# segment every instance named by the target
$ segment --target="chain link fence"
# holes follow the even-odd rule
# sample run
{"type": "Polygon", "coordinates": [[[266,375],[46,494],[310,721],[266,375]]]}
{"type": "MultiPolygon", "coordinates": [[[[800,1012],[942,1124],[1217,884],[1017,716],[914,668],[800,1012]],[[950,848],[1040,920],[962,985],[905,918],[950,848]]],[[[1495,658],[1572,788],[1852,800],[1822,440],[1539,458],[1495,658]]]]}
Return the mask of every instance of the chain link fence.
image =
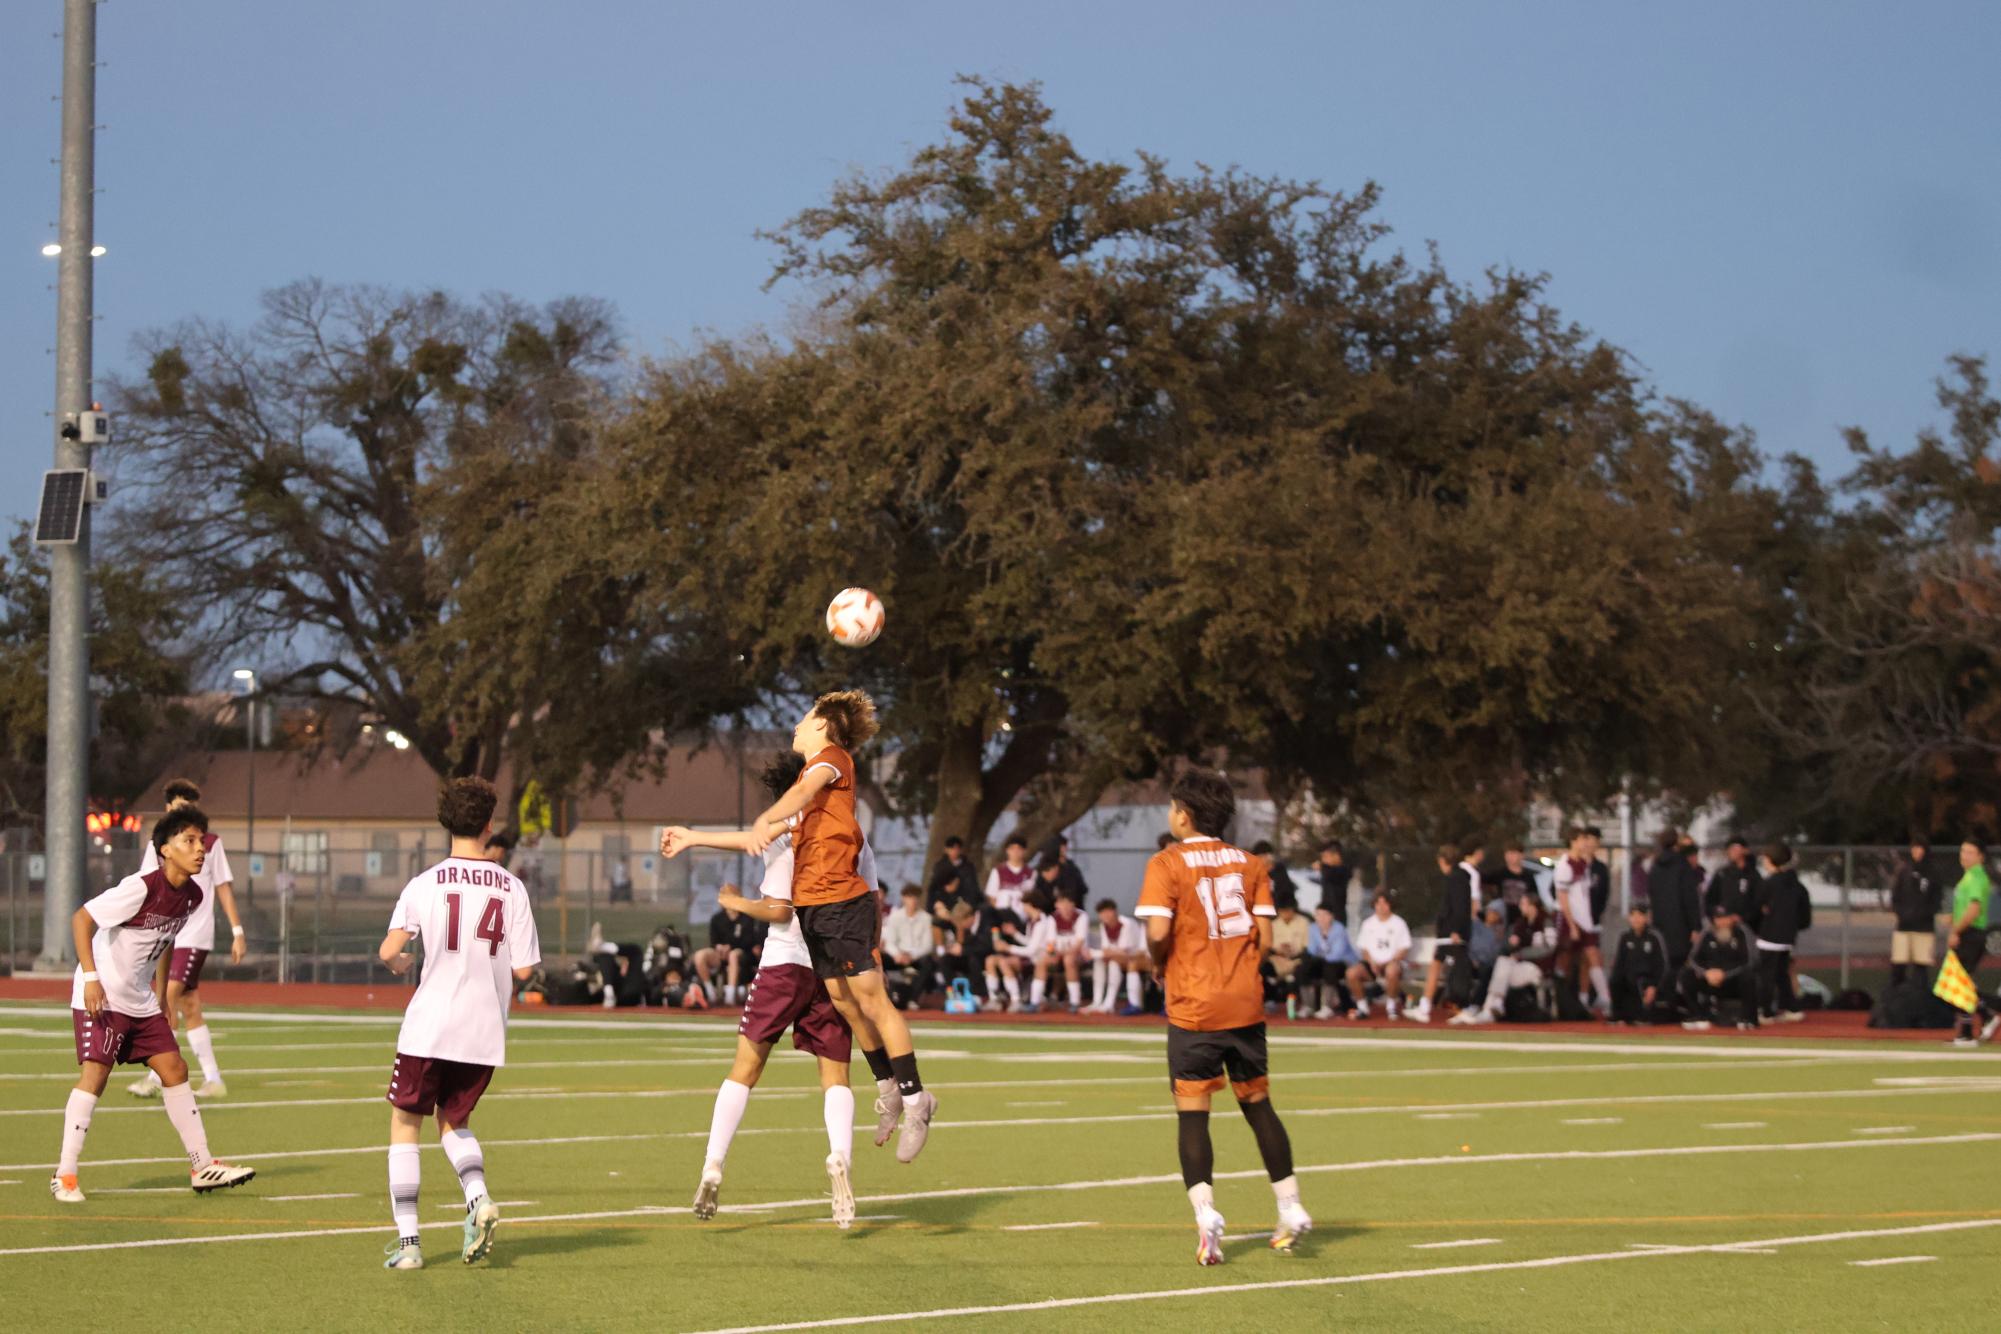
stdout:
{"type": "MultiPolygon", "coordinates": [[[[269,981],[340,981],[410,987],[415,975],[394,979],[375,957],[397,894],[407,879],[445,855],[443,834],[393,830],[273,835],[270,847],[261,828],[257,850],[230,850],[249,951],[243,965],[228,966],[225,951],[208,964],[222,976],[269,981]]],[[[551,841],[517,850],[509,864],[529,888],[545,957],[551,961],[581,953],[593,923],[611,941],[641,942],[664,922],[685,929],[701,943],[721,885],[754,881],[756,868],[735,855],[695,853],[666,862],[650,846],[651,832],[637,830],[582,849],[551,841]]],[[[1905,848],[1853,845],[1796,847],[1797,868],[1814,901],[1814,925],[1802,936],[1797,955],[1817,968],[1834,970],[1840,986],[1876,989],[1888,967],[1891,926],[1887,891],[1905,848]]],[[[1346,856],[1353,873],[1346,916],[1356,925],[1377,887],[1388,887],[1400,913],[1421,936],[1437,915],[1442,884],[1432,847],[1354,848],[1346,856]]],[[[5,971],[25,971],[42,951],[43,907],[40,854],[0,852],[0,907],[4,907],[5,971]]],[[[1131,909],[1150,850],[1080,839],[1073,850],[1095,896],[1109,897],[1131,909]]],[[[1626,904],[1644,893],[1644,871],[1653,849],[1606,848],[1612,883],[1607,930],[1616,935],[1626,904]]],[[[138,868],[138,849],[98,850],[88,860],[90,886],[107,886],[138,868]]],[[[892,895],[903,882],[924,880],[921,846],[878,850],[892,895]]],[[[1959,875],[1955,849],[1944,849],[1927,862],[1935,883],[1949,887],[1959,875]]],[[[1291,870],[1304,904],[1318,902],[1318,881],[1309,866],[1291,870]]],[[[1726,861],[1723,848],[1703,848],[1700,862],[1710,871],[1726,861]]],[[[1546,882],[1554,849],[1531,855],[1546,882]]],[[[1487,857],[1490,876],[1502,863],[1497,850],[1487,857]]]]}

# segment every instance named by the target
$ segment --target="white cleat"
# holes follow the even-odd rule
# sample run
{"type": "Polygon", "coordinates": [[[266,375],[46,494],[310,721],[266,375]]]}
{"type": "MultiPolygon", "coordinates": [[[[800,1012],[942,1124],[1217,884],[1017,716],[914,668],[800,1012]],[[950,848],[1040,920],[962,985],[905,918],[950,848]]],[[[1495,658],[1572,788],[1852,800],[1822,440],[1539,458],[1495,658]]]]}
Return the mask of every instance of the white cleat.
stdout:
{"type": "Polygon", "coordinates": [[[86,1195],[80,1190],[79,1179],[75,1174],[66,1175],[58,1174],[50,1177],[49,1188],[52,1196],[57,1202],[69,1204],[83,1203],[86,1195]]]}
{"type": "Polygon", "coordinates": [[[1277,1226],[1270,1240],[1271,1249],[1278,1254],[1294,1255],[1296,1243],[1313,1229],[1313,1221],[1302,1206],[1294,1205],[1288,1208],[1281,1208],[1277,1226]]]}
{"type": "Polygon", "coordinates": [[[214,1099],[226,1096],[227,1090],[225,1082],[219,1078],[212,1080],[205,1080],[195,1091],[195,1096],[199,1099],[214,1099]]]}
{"type": "Polygon", "coordinates": [[[879,1120],[873,1141],[878,1148],[884,1146],[895,1132],[904,1112],[904,1102],[900,1092],[893,1085],[888,1091],[880,1093],[873,1106],[879,1120]]]}
{"type": "Polygon", "coordinates": [[[1220,1213],[1212,1209],[1197,1214],[1198,1242],[1196,1257],[1199,1265],[1208,1266],[1223,1264],[1226,1259],[1221,1245],[1226,1223],[1220,1213]]]}
{"type": "Polygon", "coordinates": [[[830,1183],[832,1199],[832,1219],[838,1229],[847,1230],[852,1226],[856,1215],[855,1203],[848,1171],[849,1166],[847,1156],[832,1152],[825,1161],[830,1183]]]}
{"type": "Polygon", "coordinates": [[[217,1190],[237,1187],[254,1179],[256,1173],[254,1168],[228,1164],[218,1159],[213,1159],[204,1167],[191,1173],[191,1186],[196,1194],[206,1194],[217,1190]]]}
{"type": "Polygon", "coordinates": [[[414,1244],[405,1244],[400,1241],[389,1244],[385,1251],[386,1259],[383,1267],[388,1270],[421,1270],[424,1266],[420,1245],[414,1244]]]}
{"type": "Polygon", "coordinates": [[[693,1205],[693,1214],[696,1219],[706,1221],[714,1218],[718,1210],[719,1195],[723,1177],[722,1166],[716,1162],[705,1162],[693,1205]]]}
{"type": "Polygon", "coordinates": [[[1979,1039],[1984,1042],[1991,1042],[1996,1036],[1997,1032],[2001,1032],[2001,1013],[1989,1019],[1981,1028],[1979,1032],[1979,1039]]]}
{"type": "Polygon", "coordinates": [[[939,1102],[928,1089],[916,1094],[905,1106],[905,1113],[896,1153],[899,1163],[912,1163],[919,1155],[927,1142],[929,1127],[939,1102]]]}
{"type": "Polygon", "coordinates": [[[162,1085],[148,1076],[134,1081],[128,1088],[128,1093],[132,1096],[143,1099],[151,1099],[160,1096],[162,1085]]]}

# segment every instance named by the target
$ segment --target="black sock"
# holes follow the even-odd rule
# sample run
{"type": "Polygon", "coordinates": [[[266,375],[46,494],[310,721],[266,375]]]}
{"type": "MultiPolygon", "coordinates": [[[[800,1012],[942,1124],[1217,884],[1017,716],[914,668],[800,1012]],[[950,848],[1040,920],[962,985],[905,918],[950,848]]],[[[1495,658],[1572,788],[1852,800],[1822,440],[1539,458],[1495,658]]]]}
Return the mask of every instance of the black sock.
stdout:
{"type": "Polygon", "coordinates": [[[900,1056],[889,1057],[887,1063],[898,1085],[899,1091],[903,1096],[912,1096],[922,1091],[923,1085],[918,1073],[916,1057],[914,1051],[900,1056]]]}
{"type": "Polygon", "coordinates": [[[1293,1158],[1288,1136],[1269,1099],[1240,1103],[1240,1108],[1253,1133],[1270,1180],[1279,1181],[1294,1174],[1293,1158]]]}
{"type": "Polygon", "coordinates": [[[1895,986],[1903,983],[1907,975],[1908,965],[1893,964],[1891,970],[1891,984],[1895,986]]]}
{"type": "Polygon", "coordinates": [[[1184,1184],[1187,1188],[1210,1182],[1213,1176],[1213,1147],[1209,1132],[1209,1112],[1181,1110],[1178,1114],[1179,1127],[1178,1146],[1184,1184]]]}
{"type": "Polygon", "coordinates": [[[873,1077],[878,1081],[894,1077],[892,1064],[885,1048],[872,1049],[864,1049],[863,1054],[873,1077]]]}

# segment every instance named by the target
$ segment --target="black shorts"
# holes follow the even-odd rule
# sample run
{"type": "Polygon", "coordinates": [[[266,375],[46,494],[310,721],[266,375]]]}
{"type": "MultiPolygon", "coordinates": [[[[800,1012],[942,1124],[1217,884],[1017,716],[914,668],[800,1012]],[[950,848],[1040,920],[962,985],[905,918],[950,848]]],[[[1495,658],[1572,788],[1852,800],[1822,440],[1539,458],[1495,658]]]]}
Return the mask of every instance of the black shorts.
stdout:
{"type": "Polygon", "coordinates": [[[821,980],[863,974],[878,969],[876,951],[881,921],[876,895],[869,893],[835,903],[800,906],[796,912],[815,973],[821,980]]]}
{"type": "Polygon", "coordinates": [[[1234,1029],[1211,1031],[1187,1030],[1171,1024],[1168,1028],[1168,1058],[1172,1091],[1178,1096],[1191,1096],[1218,1091],[1229,1081],[1239,1098],[1264,1093],[1268,1087],[1268,1062],[1265,1024],[1259,1023],[1234,1029]]]}

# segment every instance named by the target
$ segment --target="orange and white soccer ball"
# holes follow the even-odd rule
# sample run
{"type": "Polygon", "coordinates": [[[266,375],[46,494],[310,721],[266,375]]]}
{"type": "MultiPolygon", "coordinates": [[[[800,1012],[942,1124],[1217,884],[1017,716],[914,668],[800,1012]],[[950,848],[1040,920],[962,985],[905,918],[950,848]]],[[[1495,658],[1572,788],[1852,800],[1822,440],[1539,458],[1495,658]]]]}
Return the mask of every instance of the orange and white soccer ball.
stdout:
{"type": "Polygon", "coordinates": [[[873,592],[863,588],[847,588],[836,596],[827,608],[826,621],[828,632],[838,643],[851,648],[863,647],[875,641],[884,627],[885,615],[883,604],[873,592]]]}

